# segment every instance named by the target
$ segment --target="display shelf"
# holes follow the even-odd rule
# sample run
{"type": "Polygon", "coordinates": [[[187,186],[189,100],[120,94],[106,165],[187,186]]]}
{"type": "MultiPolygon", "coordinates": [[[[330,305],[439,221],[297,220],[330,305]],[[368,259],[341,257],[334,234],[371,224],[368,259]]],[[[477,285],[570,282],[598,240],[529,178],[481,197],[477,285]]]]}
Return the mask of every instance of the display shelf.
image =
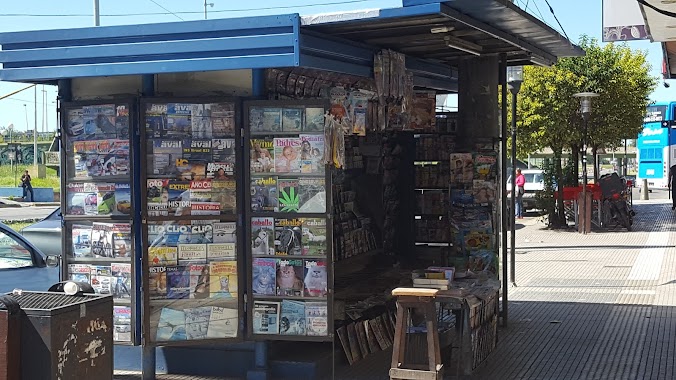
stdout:
{"type": "Polygon", "coordinates": [[[418,187],[413,189],[416,191],[447,191],[450,189],[447,187],[418,187]]]}
{"type": "Polygon", "coordinates": [[[67,259],[69,263],[128,263],[132,262],[132,258],[97,258],[93,257],[89,258],[85,257],[71,257],[67,259]]]}
{"type": "Polygon", "coordinates": [[[267,295],[253,294],[254,300],[267,300],[265,299],[274,300],[292,300],[312,302],[316,301],[318,302],[327,301],[328,297],[322,297],[300,296],[289,296],[271,295],[267,295]]]}
{"type": "Polygon", "coordinates": [[[253,254],[252,257],[257,258],[268,258],[281,259],[285,258],[290,260],[295,259],[327,259],[327,255],[269,255],[253,254]]]}
{"type": "Polygon", "coordinates": [[[277,177],[288,178],[299,177],[303,177],[325,178],[325,174],[321,173],[285,173],[269,172],[263,173],[257,172],[253,172],[249,174],[252,177],[270,177],[272,176],[277,177]]]}
{"type": "Polygon", "coordinates": [[[453,246],[453,243],[449,242],[432,242],[416,241],[415,244],[418,245],[438,246],[449,246],[449,247],[453,246]]]}

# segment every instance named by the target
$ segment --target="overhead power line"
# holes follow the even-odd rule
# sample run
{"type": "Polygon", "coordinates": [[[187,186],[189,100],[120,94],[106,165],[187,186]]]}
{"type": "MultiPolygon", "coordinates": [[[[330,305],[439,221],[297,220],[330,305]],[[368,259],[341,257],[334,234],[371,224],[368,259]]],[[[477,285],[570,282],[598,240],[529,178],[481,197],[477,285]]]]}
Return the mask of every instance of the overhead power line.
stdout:
{"type": "MultiPolygon", "coordinates": [[[[229,13],[240,12],[261,11],[283,9],[304,8],[333,5],[339,5],[370,2],[374,0],[348,0],[346,1],[330,2],[300,5],[296,5],[269,7],[238,9],[210,10],[209,13],[229,13]]],[[[174,15],[188,15],[197,14],[202,15],[204,11],[185,11],[169,12],[155,12],[135,13],[113,14],[101,14],[100,17],[118,17],[145,16],[174,15]]],[[[0,17],[92,17],[92,14],[80,14],[76,13],[68,14],[56,14],[52,13],[48,14],[34,13],[0,13],[0,17]]]]}
{"type": "Polygon", "coordinates": [[[175,13],[166,8],[160,4],[153,0],[150,0],[150,1],[166,11],[170,13],[182,21],[186,21],[184,19],[179,16],[175,13]]]}
{"type": "Polygon", "coordinates": [[[570,39],[565,31],[565,30],[559,21],[558,18],[555,13],[548,0],[545,0],[545,1],[548,6],[550,11],[554,17],[557,23],[561,29],[567,39],[570,41],[570,39]]]}

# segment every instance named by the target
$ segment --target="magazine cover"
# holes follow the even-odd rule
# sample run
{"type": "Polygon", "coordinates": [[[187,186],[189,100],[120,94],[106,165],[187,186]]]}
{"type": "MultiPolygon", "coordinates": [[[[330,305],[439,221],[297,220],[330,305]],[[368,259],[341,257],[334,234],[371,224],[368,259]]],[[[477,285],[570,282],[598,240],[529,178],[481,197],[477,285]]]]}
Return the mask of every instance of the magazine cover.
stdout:
{"type": "Polygon", "coordinates": [[[238,294],[237,263],[236,261],[219,261],[210,263],[210,298],[237,298],[238,294]]]}
{"type": "Polygon", "coordinates": [[[92,224],[91,241],[91,254],[95,257],[102,257],[113,258],[113,224],[105,223],[95,222],[92,224]]]}
{"type": "Polygon", "coordinates": [[[167,190],[167,194],[168,198],[167,203],[167,213],[171,216],[176,216],[191,215],[191,194],[190,190],[191,182],[172,179],[168,181],[167,190]]]}
{"type": "Polygon", "coordinates": [[[303,213],[326,213],[326,191],[325,178],[308,178],[304,177],[298,179],[298,189],[299,207],[298,212],[303,213]]]}
{"type": "Polygon", "coordinates": [[[116,115],[115,124],[117,132],[117,138],[129,140],[129,113],[130,111],[127,105],[122,104],[118,104],[116,107],[116,115]]]}
{"type": "Polygon", "coordinates": [[[304,286],[305,290],[304,295],[310,297],[326,297],[328,287],[327,284],[327,274],[326,261],[322,260],[305,260],[305,273],[304,286]]]}
{"type": "Polygon", "coordinates": [[[210,105],[211,115],[212,133],[214,137],[233,136],[235,133],[235,103],[212,103],[210,105]]]}
{"type": "Polygon", "coordinates": [[[117,258],[124,257],[132,257],[132,248],[131,225],[128,223],[114,223],[112,227],[113,243],[113,256],[117,258]]]}
{"type": "Polygon", "coordinates": [[[255,295],[276,295],[276,259],[264,258],[254,258],[252,264],[252,290],[255,295]]]}
{"type": "Polygon", "coordinates": [[[275,255],[275,232],[274,219],[271,217],[253,217],[251,220],[251,229],[252,253],[254,256],[259,255],[275,255]]]}
{"type": "Polygon", "coordinates": [[[73,224],[72,229],[72,255],[77,258],[84,257],[92,257],[91,244],[91,233],[92,227],[87,225],[73,224]]]}
{"type": "Polygon", "coordinates": [[[190,284],[190,294],[189,298],[199,299],[208,298],[209,296],[209,287],[210,275],[209,264],[205,263],[201,264],[189,264],[190,284]]]}
{"type": "Polygon", "coordinates": [[[310,173],[323,174],[325,167],[323,163],[324,149],[324,134],[300,134],[301,146],[300,152],[301,168],[300,173],[310,173]]]}
{"type": "Polygon", "coordinates": [[[183,149],[183,140],[154,139],[148,144],[152,144],[152,153],[149,157],[148,163],[149,174],[153,174],[154,176],[171,177],[175,177],[179,174],[176,168],[176,161],[182,159],[183,149]]]}
{"type": "Polygon", "coordinates": [[[456,184],[467,183],[471,183],[473,179],[474,169],[474,165],[471,153],[450,153],[451,177],[451,181],[456,184]]]}
{"type": "Polygon", "coordinates": [[[234,177],[230,177],[224,180],[212,180],[212,202],[219,204],[220,212],[222,214],[231,214],[237,212],[237,192],[236,194],[237,184],[234,177]]]}
{"type": "Polygon", "coordinates": [[[224,162],[209,162],[206,166],[206,178],[216,180],[226,180],[233,176],[235,167],[234,163],[224,162]]]}
{"type": "Polygon", "coordinates": [[[328,333],[328,324],[327,317],[328,311],[326,302],[305,302],[306,331],[308,336],[326,336],[328,333]]]}
{"type": "Polygon", "coordinates": [[[250,169],[251,173],[271,173],[275,171],[274,163],[274,140],[270,138],[266,138],[262,139],[250,139],[250,169]]]}
{"type": "Polygon", "coordinates": [[[175,103],[167,103],[167,114],[166,118],[167,126],[167,137],[176,138],[186,138],[191,136],[192,129],[191,114],[191,104],[175,103]]]}
{"type": "Polygon", "coordinates": [[[489,230],[474,229],[476,230],[463,231],[463,247],[466,252],[476,250],[486,250],[491,249],[492,241],[492,235],[489,230]]]}
{"type": "Polygon", "coordinates": [[[326,218],[306,218],[302,220],[302,237],[301,241],[302,247],[302,255],[318,255],[325,256],[327,253],[327,243],[326,218]]]}
{"type": "Polygon", "coordinates": [[[200,181],[191,181],[191,215],[220,215],[220,203],[212,200],[212,180],[202,180],[200,181]]]}
{"type": "Polygon", "coordinates": [[[279,334],[279,325],[280,303],[278,302],[264,301],[254,301],[253,310],[253,334],[279,334]]]}
{"type": "Polygon", "coordinates": [[[113,279],[112,292],[115,298],[131,298],[132,285],[131,272],[131,264],[127,263],[111,263],[111,270],[113,279]]]}
{"type": "Polygon", "coordinates": [[[217,162],[226,162],[234,164],[236,160],[236,152],[235,139],[231,138],[226,139],[212,139],[212,156],[211,160],[217,162]]]}
{"type": "Polygon", "coordinates": [[[281,131],[281,108],[269,108],[251,107],[249,113],[249,128],[252,133],[267,132],[277,132],[281,131]]]}
{"type": "MultiPolygon", "coordinates": [[[[95,184],[73,182],[75,183],[68,183],[66,191],[66,215],[85,215],[85,200],[88,198],[93,198],[94,202],[96,202],[97,192],[95,184]]],[[[92,203],[90,199],[88,203],[92,203]]]]}
{"type": "Polygon", "coordinates": [[[90,265],[91,273],[91,279],[90,283],[94,289],[95,293],[105,295],[112,293],[112,282],[113,280],[111,268],[110,266],[100,265],[90,265]]]}
{"type": "Polygon", "coordinates": [[[302,131],[304,117],[302,108],[284,108],[282,111],[282,131],[287,132],[298,132],[302,131]]]}
{"type": "Polygon", "coordinates": [[[301,168],[300,163],[301,142],[300,138],[293,138],[290,137],[286,138],[274,138],[274,155],[275,173],[299,173],[301,168]]]}
{"type": "Polygon", "coordinates": [[[494,181],[497,176],[497,157],[493,154],[474,154],[474,180],[490,181],[494,181]]]}
{"type": "Polygon", "coordinates": [[[198,307],[194,308],[184,309],[185,315],[187,340],[191,340],[206,339],[211,312],[211,307],[198,307]]]}
{"type": "Polygon", "coordinates": [[[280,334],[285,335],[306,335],[306,329],[305,325],[306,321],[305,312],[305,303],[301,301],[283,300],[281,303],[280,334]]]}
{"type": "Polygon", "coordinates": [[[186,323],[184,310],[176,310],[165,307],[161,309],[160,318],[157,326],[156,341],[173,341],[186,340],[187,338],[185,325],[186,323]]]}
{"type": "Polygon", "coordinates": [[[325,112],[324,108],[305,108],[305,124],[304,131],[313,132],[311,131],[324,132],[324,118],[325,112]]]}
{"type": "Polygon", "coordinates": [[[299,188],[299,179],[288,179],[278,178],[277,182],[278,186],[278,192],[279,212],[298,212],[300,207],[299,188]]]}
{"type": "Polygon", "coordinates": [[[146,106],[145,118],[146,130],[146,136],[150,139],[154,139],[166,137],[167,133],[167,104],[154,104],[148,103],[146,106]]]}
{"type": "Polygon", "coordinates": [[[149,272],[149,293],[150,299],[166,299],[167,291],[166,271],[166,267],[162,266],[152,266],[148,268],[149,272]]]}
{"type": "Polygon", "coordinates": [[[97,183],[97,215],[108,215],[112,214],[114,209],[116,205],[115,194],[115,183],[97,183]]]}
{"type": "Polygon", "coordinates": [[[167,299],[184,299],[189,298],[190,292],[190,266],[170,266],[166,268],[167,294],[167,299]]]}
{"type": "Polygon", "coordinates": [[[192,138],[212,138],[211,109],[211,104],[192,104],[192,111],[191,115],[192,127],[192,138]]]}
{"type": "Polygon", "coordinates": [[[91,268],[89,264],[69,264],[68,267],[69,274],[69,278],[73,281],[80,282],[90,283],[91,268]]]}
{"type": "Polygon", "coordinates": [[[277,295],[284,296],[303,296],[303,277],[304,273],[303,262],[301,259],[287,259],[285,258],[277,260],[277,272],[276,276],[277,288],[277,295]]]}
{"type": "Polygon", "coordinates": [[[180,225],[180,235],[178,241],[179,244],[207,244],[213,242],[213,229],[212,225],[213,221],[209,220],[193,220],[190,225],[180,225]]]}
{"type": "Polygon", "coordinates": [[[154,266],[177,265],[177,247],[156,246],[152,246],[148,248],[148,255],[149,265],[154,266]]]}
{"type": "Polygon", "coordinates": [[[200,161],[184,159],[177,159],[176,162],[176,168],[177,174],[174,178],[184,181],[189,181],[202,180],[206,179],[206,171],[207,163],[200,161]]]}
{"type": "Polygon", "coordinates": [[[235,222],[217,222],[212,224],[213,232],[213,243],[236,243],[236,235],[237,231],[235,222]]]}
{"type": "Polygon", "coordinates": [[[494,181],[474,180],[473,183],[473,190],[474,202],[483,204],[495,202],[496,196],[496,185],[494,181]]]}
{"type": "Polygon", "coordinates": [[[212,160],[212,139],[197,138],[193,137],[193,139],[189,139],[183,140],[183,146],[182,157],[184,160],[193,161],[207,162],[212,160]]]}
{"type": "Polygon", "coordinates": [[[167,216],[168,213],[169,188],[168,190],[169,180],[165,179],[147,179],[147,190],[146,194],[147,198],[147,208],[149,216],[167,216]]]}
{"type": "Polygon", "coordinates": [[[232,338],[237,337],[238,327],[238,310],[236,309],[226,308],[214,306],[211,311],[207,333],[207,338],[232,338]]]}
{"type": "Polygon", "coordinates": [[[131,215],[131,200],[130,187],[129,183],[115,183],[114,194],[115,205],[113,211],[113,215],[131,215]]]}
{"type": "Polygon", "coordinates": [[[178,244],[178,261],[180,265],[185,265],[195,263],[205,263],[207,256],[207,244],[190,244],[178,244]]]}
{"type": "Polygon", "coordinates": [[[300,256],[302,253],[301,238],[302,240],[302,221],[298,218],[292,219],[275,219],[275,255],[280,255],[284,256],[289,255],[295,255],[300,256]]]}
{"type": "Polygon", "coordinates": [[[84,190],[85,196],[83,201],[84,205],[84,215],[98,215],[98,186],[94,183],[84,183],[84,190]]]}
{"type": "Polygon", "coordinates": [[[86,139],[84,133],[83,108],[78,108],[76,109],[71,109],[67,110],[67,120],[66,133],[70,141],[77,141],[86,139]]]}
{"type": "Polygon", "coordinates": [[[277,177],[273,176],[265,177],[251,177],[251,210],[255,212],[261,212],[266,211],[275,212],[279,211],[278,204],[278,198],[277,177]]]}
{"type": "Polygon", "coordinates": [[[234,259],[236,256],[236,243],[211,243],[207,245],[207,257],[209,261],[214,260],[219,260],[234,259]]]}
{"type": "Polygon", "coordinates": [[[117,138],[117,131],[115,124],[116,109],[114,104],[106,104],[104,105],[92,105],[83,107],[83,116],[84,132],[87,140],[98,139],[113,139],[117,138]]]}
{"type": "Polygon", "coordinates": [[[148,243],[149,247],[164,246],[176,247],[177,246],[181,231],[184,226],[175,224],[168,222],[161,223],[150,223],[147,225],[148,235],[148,243]]]}
{"type": "Polygon", "coordinates": [[[114,326],[113,335],[113,339],[116,341],[131,341],[131,307],[127,306],[113,305],[113,322],[114,326]]]}

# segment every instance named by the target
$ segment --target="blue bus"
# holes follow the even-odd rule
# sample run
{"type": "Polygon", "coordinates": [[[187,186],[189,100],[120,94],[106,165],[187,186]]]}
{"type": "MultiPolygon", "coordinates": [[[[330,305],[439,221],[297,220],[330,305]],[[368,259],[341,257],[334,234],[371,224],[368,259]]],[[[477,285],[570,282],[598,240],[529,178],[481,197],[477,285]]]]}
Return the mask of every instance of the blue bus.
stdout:
{"type": "Polygon", "coordinates": [[[668,170],[671,165],[676,164],[676,160],[673,150],[676,138],[676,132],[670,128],[663,127],[662,121],[673,121],[676,109],[676,102],[670,102],[668,103],[655,103],[647,107],[647,111],[643,125],[643,130],[639,135],[636,142],[637,152],[638,171],[637,176],[637,184],[641,187],[643,179],[647,179],[649,188],[668,188],[668,170]]]}

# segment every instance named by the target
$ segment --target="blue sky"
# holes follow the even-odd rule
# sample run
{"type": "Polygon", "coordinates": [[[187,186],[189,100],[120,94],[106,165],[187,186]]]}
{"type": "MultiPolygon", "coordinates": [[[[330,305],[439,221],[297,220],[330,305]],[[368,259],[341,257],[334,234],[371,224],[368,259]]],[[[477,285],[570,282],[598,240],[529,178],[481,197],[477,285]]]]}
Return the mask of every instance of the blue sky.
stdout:
{"type": "MultiPolygon", "coordinates": [[[[64,1],[42,0],[24,0],[20,1],[3,1],[3,6],[0,10],[0,31],[13,31],[86,27],[94,25],[93,15],[93,0],[72,0],[64,1]],[[25,16],[21,15],[51,15],[47,16],[25,16]]],[[[286,2],[267,0],[254,0],[246,2],[234,2],[223,0],[206,0],[214,6],[207,8],[209,18],[226,18],[289,13],[312,14],[362,9],[401,7],[401,0],[290,0],[286,2]]],[[[100,0],[101,26],[114,25],[198,20],[204,19],[204,0],[100,0]],[[154,15],[134,15],[140,13],[161,13],[154,15]],[[165,14],[168,10],[177,14],[165,14]]],[[[577,0],[549,0],[566,34],[575,42],[583,33],[600,39],[602,27],[601,1],[577,0]]],[[[14,123],[15,130],[23,131],[34,128],[34,90],[30,89],[0,101],[0,128],[14,123]]],[[[556,29],[561,30],[544,0],[515,0],[516,4],[524,8],[556,29]]],[[[660,45],[646,41],[629,42],[631,48],[647,51],[655,77],[660,75],[662,57],[660,45]]],[[[56,88],[46,86],[48,113],[47,124],[49,130],[54,130],[56,125],[55,108],[56,88]]],[[[676,89],[666,89],[660,84],[651,97],[655,100],[668,100],[676,95],[672,94],[676,89]]],[[[37,90],[37,120],[38,130],[42,130],[43,89],[40,85],[37,90]]],[[[25,84],[0,82],[0,96],[25,87],[25,84]]]]}

